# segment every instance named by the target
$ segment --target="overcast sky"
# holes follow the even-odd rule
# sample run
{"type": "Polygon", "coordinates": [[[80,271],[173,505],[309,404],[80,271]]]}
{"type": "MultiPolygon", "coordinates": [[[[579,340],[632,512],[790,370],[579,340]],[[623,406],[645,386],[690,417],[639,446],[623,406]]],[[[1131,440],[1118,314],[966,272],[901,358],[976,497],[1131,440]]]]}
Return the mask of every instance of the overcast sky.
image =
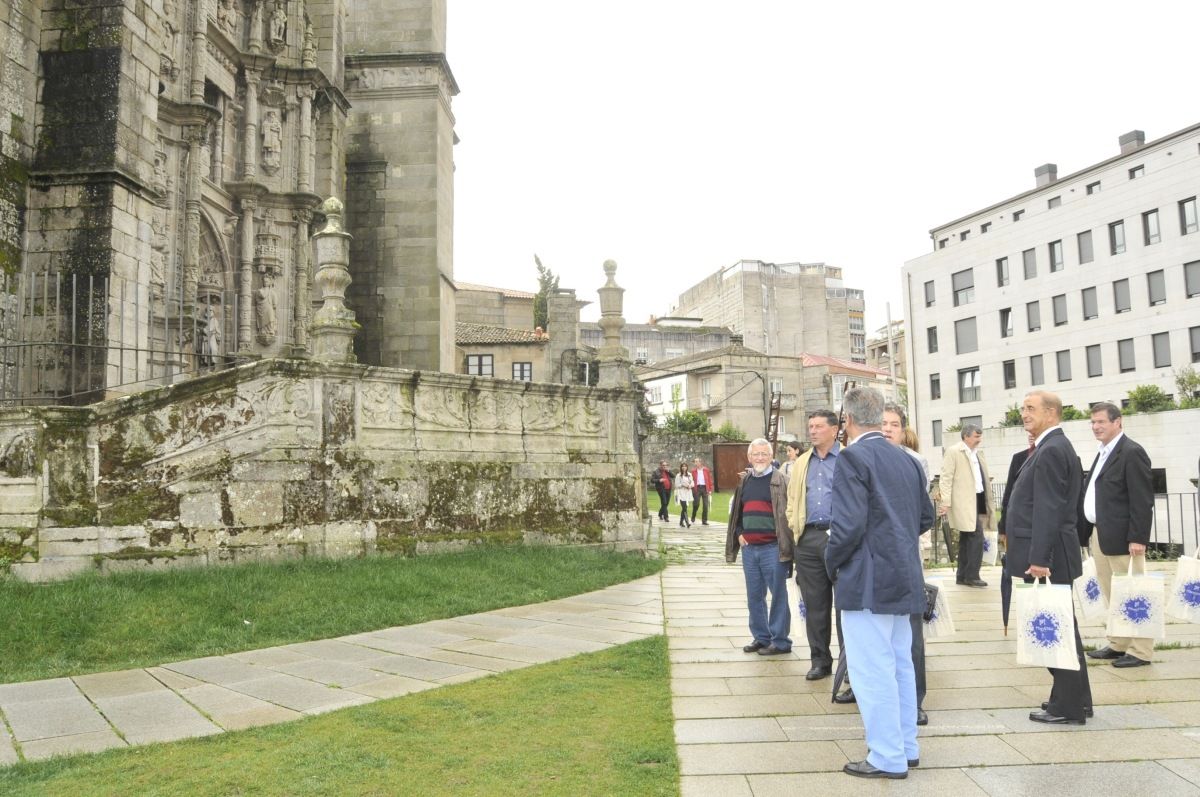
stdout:
{"type": "MultiPolygon", "coordinates": [[[[457,122],[454,273],[457,280],[536,291],[534,253],[583,299],[595,302],[605,258],[617,260],[628,322],[669,313],[684,288],[739,260],[823,262],[844,268],[847,286],[866,290],[868,331],[884,325],[886,301],[894,318],[902,318],[900,266],[931,249],[929,229],[1033,187],[1035,166],[1053,161],[1063,176],[1118,153],[1118,135],[1141,128],[1150,141],[1200,121],[1197,51],[1200,5],[1194,0],[943,2],[813,2],[806,0],[510,0],[449,0],[447,56],[461,91],[452,104],[457,122]]],[[[594,303],[583,318],[599,317],[594,303]]]]}

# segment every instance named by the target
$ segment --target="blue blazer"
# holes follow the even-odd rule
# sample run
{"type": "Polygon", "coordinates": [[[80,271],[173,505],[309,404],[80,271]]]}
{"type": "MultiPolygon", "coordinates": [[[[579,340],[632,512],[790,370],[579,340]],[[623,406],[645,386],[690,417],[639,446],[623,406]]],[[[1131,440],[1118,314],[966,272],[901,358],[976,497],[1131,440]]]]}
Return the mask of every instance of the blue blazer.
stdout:
{"type": "Polygon", "coordinates": [[[836,600],[840,610],[867,610],[877,614],[908,615],[920,613],[925,610],[924,581],[919,549],[919,535],[934,524],[934,514],[922,469],[915,459],[875,431],[866,433],[840,453],[833,481],[831,532],[825,552],[826,571],[836,582],[836,600]]]}

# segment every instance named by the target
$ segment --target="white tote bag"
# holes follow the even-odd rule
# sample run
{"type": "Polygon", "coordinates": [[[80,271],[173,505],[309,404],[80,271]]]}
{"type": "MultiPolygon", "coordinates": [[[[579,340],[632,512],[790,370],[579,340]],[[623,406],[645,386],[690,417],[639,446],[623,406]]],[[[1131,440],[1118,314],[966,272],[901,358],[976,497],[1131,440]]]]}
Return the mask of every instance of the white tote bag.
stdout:
{"type": "Polygon", "coordinates": [[[1193,623],[1200,623],[1200,560],[1187,556],[1181,556],[1178,561],[1176,576],[1172,586],[1167,605],[1167,611],[1171,616],[1193,623]]]}
{"type": "Polygon", "coordinates": [[[999,545],[998,540],[998,532],[992,531],[983,531],[983,547],[981,564],[988,566],[995,566],[997,562],[999,545]]]}
{"type": "Polygon", "coordinates": [[[1035,583],[1031,585],[1015,585],[1017,644],[1017,664],[1078,671],[1079,663],[1074,639],[1075,633],[1071,586],[1055,584],[1043,585],[1035,583]]]}
{"type": "Polygon", "coordinates": [[[1113,574],[1110,598],[1107,632],[1108,637],[1130,637],[1160,639],[1165,638],[1165,582],[1162,574],[1133,575],[1133,560],[1131,557],[1128,573],[1124,575],[1113,574]]]}
{"type": "Polygon", "coordinates": [[[949,604],[946,590],[942,586],[940,580],[933,579],[929,582],[938,588],[931,619],[923,621],[924,639],[943,638],[954,634],[956,630],[949,604]]]}
{"type": "Polygon", "coordinates": [[[1080,604],[1082,616],[1088,619],[1106,617],[1108,612],[1108,604],[1102,593],[1097,575],[1095,559],[1090,556],[1083,561],[1083,571],[1081,576],[1074,580],[1073,585],[1074,593],[1080,604]]]}
{"type": "Polygon", "coordinates": [[[803,597],[799,597],[797,605],[797,610],[792,619],[791,631],[791,635],[797,638],[803,639],[806,634],[807,610],[806,604],[803,597]]]}

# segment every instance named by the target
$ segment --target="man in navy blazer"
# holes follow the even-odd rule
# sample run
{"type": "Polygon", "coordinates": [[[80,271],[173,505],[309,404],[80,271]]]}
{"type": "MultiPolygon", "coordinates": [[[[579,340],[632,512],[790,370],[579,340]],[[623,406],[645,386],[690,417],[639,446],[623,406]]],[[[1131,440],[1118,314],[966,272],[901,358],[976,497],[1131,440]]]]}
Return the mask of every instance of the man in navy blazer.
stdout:
{"type": "MultiPolygon", "coordinates": [[[[1124,435],[1121,409],[1111,402],[1099,402],[1091,407],[1091,428],[1101,447],[1091,466],[1085,488],[1081,493],[1078,514],[1079,543],[1087,548],[1094,529],[1091,548],[1102,593],[1106,601],[1110,600],[1112,574],[1126,575],[1131,562],[1136,573],[1145,573],[1145,554],[1151,531],[1154,499],[1151,462],[1143,447],[1124,435]]],[[[1153,638],[1137,637],[1110,637],[1107,647],[1087,653],[1089,658],[1111,660],[1114,667],[1123,668],[1150,665],[1154,644],[1153,638]]]]}
{"type": "Polygon", "coordinates": [[[889,443],[880,431],[884,406],[882,394],[868,387],[848,390],[842,402],[849,444],[842,452],[834,478],[830,536],[825,551],[826,569],[836,584],[836,596],[842,620],[849,672],[865,729],[868,754],[865,760],[846,764],[843,771],[858,777],[901,779],[907,777],[908,768],[918,765],[916,684],[912,660],[910,615],[925,611],[924,582],[918,540],[923,530],[932,526],[935,517],[920,464],[900,448],[889,443]]]}
{"type": "MultiPolygon", "coordinates": [[[[1082,560],[1077,530],[1077,511],[1083,473],[1077,455],[1061,428],[1062,402],[1056,394],[1038,390],[1025,395],[1021,411],[1024,429],[1035,438],[1035,446],[1015,480],[1006,513],[1007,553],[1007,577],[1049,578],[1050,583],[1069,585],[1082,574],[1082,560]]],[[[1050,699],[1029,715],[1030,720],[1042,723],[1083,725],[1093,706],[1083,649],[1076,620],[1074,634],[1079,670],[1049,668],[1053,681],[1050,699]]]]}

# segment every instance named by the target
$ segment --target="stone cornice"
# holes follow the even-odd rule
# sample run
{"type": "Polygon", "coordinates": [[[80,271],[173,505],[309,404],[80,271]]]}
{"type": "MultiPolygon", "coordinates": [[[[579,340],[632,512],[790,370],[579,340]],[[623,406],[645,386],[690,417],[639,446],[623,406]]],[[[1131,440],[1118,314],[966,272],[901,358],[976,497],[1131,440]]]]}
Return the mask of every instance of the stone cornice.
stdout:
{"type": "Polygon", "coordinates": [[[460,91],[444,53],[374,53],[349,55],[345,57],[346,70],[369,68],[424,66],[434,66],[440,69],[448,84],[451,96],[456,96],[460,91]]]}

